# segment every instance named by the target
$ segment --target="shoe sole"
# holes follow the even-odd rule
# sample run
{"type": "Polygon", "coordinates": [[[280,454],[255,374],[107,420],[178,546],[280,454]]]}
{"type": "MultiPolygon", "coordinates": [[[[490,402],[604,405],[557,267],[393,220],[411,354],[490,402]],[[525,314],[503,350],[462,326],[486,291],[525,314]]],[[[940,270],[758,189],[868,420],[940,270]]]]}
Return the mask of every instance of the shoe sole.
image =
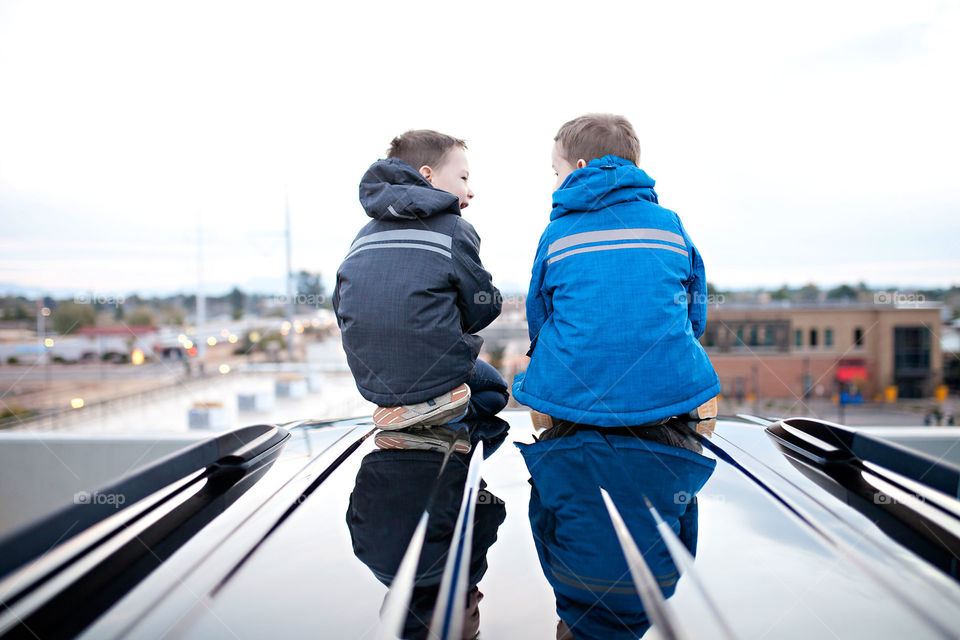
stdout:
{"type": "MultiPolygon", "coordinates": [[[[431,441],[413,436],[407,436],[405,437],[400,434],[392,434],[390,435],[378,435],[375,439],[376,446],[381,449],[414,450],[428,450],[445,451],[449,448],[449,443],[431,441]]],[[[457,441],[453,447],[453,452],[465,454],[470,452],[472,448],[469,442],[457,441]]]]}
{"type": "Polygon", "coordinates": [[[717,398],[715,397],[698,407],[696,410],[697,417],[701,420],[716,418],[718,413],[718,405],[717,398]]]}
{"type": "Polygon", "coordinates": [[[465,412],[460,410],[470,401],[471,394],[469,386],[463,385],[466,390],[465,394],[449,403],[438,407],[432,411],[400,422],[388,424],[382,424],[377,421],[376,410],[374,413],[374,423],[377,428],[389,431],[403,429],[416,425],[433,426],[446,423],[465,412]],[[439,421],[446,416],[451,416],[450,419],[440,423],[439,421]]]}
{"type": "MultiPolygon", "coordinates": [[[[425,426],[439,426],[444,425],[465,414],[467,410],[466,402],[458,406],[452,407],[439,413],[434,416],[430,417],[422,423],[425,426]]],[[[469,396],[466,401],[469,402],[469,396]]]]}
{"type": "Polygon", "coordinates": [[[530,412],[532,424],[536,430],[542,430],[549,429],[553,427],[552,417],[546,414],[532,410],[530,412]]]}

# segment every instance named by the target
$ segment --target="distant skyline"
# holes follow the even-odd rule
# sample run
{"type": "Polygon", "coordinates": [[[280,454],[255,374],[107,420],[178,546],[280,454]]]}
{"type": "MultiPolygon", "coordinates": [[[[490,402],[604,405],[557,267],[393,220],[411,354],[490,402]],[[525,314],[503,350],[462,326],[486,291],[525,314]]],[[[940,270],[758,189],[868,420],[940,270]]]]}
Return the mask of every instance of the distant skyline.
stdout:
{"type": "Polygon", "coordinates": [[[661,204],[677,212],[705,259],[708,279],[724,289],[866,282],[877,287],[944,287],[960,283],[960,121],[960,6],[938,2],[682,3],[553,3],[538,5],[336,5],[280,2],[258,7],[227,2],[0,2],[0,293],[8,287],[61,292],[167,293],[196,290],[198,226],[203,225],[205,291],[217,295],[235,285],[249,291],[281,291],[285,264],[283,233],[284,184],[290,194],[294,269],[322,273],[328,290],[348,245],[367,219],[357,201],[357,183],[366,169],[404,129],[429,127],[468,139],[474,201],[463,214],[481,233],[481,258],[503,291],[525,292],[534,252],[550,211],[552,137],[563,122],[589,110],[622,113],[633,121],[642,145],[641,165],[656,181],[661,204]]]}

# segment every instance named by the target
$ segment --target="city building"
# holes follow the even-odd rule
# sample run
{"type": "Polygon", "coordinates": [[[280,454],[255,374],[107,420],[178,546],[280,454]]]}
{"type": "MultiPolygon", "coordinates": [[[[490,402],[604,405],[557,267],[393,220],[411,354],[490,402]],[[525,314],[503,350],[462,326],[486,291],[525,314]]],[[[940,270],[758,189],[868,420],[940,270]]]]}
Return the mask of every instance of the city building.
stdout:
{"type": "Polygon", "coordinates": [[[791,304],[772,302],[762,305],[717,304],[709,306],[707,329],[701,339],[720,378],[724,394],[731,397],[796,398],[842,395],[846,401],[873,400],[890,393],[895,386],[899,398],[919,398],[933,395],[935,387],[943,383],[944,365],[941,347],[942,307],[939,303],[884,304],[848,303],[791,304]]]}

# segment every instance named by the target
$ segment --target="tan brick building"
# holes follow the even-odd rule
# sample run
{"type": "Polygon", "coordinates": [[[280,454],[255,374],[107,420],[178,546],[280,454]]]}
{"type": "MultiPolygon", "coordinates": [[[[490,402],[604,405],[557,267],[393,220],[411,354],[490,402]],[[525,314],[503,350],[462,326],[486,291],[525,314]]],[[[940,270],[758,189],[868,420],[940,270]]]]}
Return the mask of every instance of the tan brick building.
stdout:
{"type": "Polygon", "coordinates": [[[754,395],[761,398],[799,398],[805,395],[829,396],[842,390],[861,394],[865,401],[872,400],[888,386],[897,386],[900,397],[928,397],[943,378],[943,364],[940,343],[941,305],[928,303],[899,306],[884,304],[816,304],[806,305],[770,303],[762,305],[719,304],[709,308],[706,332],[701,340],[718,372],[725,395],[732,397],[754,395]]]}

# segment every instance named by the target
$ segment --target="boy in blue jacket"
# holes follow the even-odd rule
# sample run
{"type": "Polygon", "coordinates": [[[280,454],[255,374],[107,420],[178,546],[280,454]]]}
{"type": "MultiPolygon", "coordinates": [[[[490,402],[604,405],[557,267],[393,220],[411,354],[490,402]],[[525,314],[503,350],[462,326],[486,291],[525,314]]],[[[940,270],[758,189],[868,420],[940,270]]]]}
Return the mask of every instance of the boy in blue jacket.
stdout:
{"type": "Polygon", "coordinates": [[[378,447],[431,449],[451,446],[464,453],[470,450],[469,440],[463,433],[454,438],[462,418],[486,418],[499,412],[508,402],[507,386],[497,370],[478,358],[483,339],[475,334],[500,315],[501,297],[479,258],[480,239],[472,226],[460,216],[474,195],[468,184],[469,172],[464,141],[432,130],[414,130],[393,138],[387,159],[373,163],[362,178],[359,190],[361,204],[371,220],[360,230],[338,271],[333,303],[347,360],[361,396],[378,405],[373,422],[384,431],[375,438],[378,447]],[[434,428],[453,422],[450,429],[434,428]]]}
{"type": "Polygon", "coordinates": [[[624,117],[606,114],[588,114],[562,125],[555,139],[553,166],[558,178],[549,223],[539,242],[526,304],[531,358],[527,371],[514,378],[513,397],[551,420],[598,426],[629,426],[655,423],[673,416],[689,414],[695,419],[715,418],[719,379],[698,340],[705,328],[707,295],[704,264],[676,213],[659,206],[653,180],[638,166],[640,146],[631,124],[624,117]]]}

